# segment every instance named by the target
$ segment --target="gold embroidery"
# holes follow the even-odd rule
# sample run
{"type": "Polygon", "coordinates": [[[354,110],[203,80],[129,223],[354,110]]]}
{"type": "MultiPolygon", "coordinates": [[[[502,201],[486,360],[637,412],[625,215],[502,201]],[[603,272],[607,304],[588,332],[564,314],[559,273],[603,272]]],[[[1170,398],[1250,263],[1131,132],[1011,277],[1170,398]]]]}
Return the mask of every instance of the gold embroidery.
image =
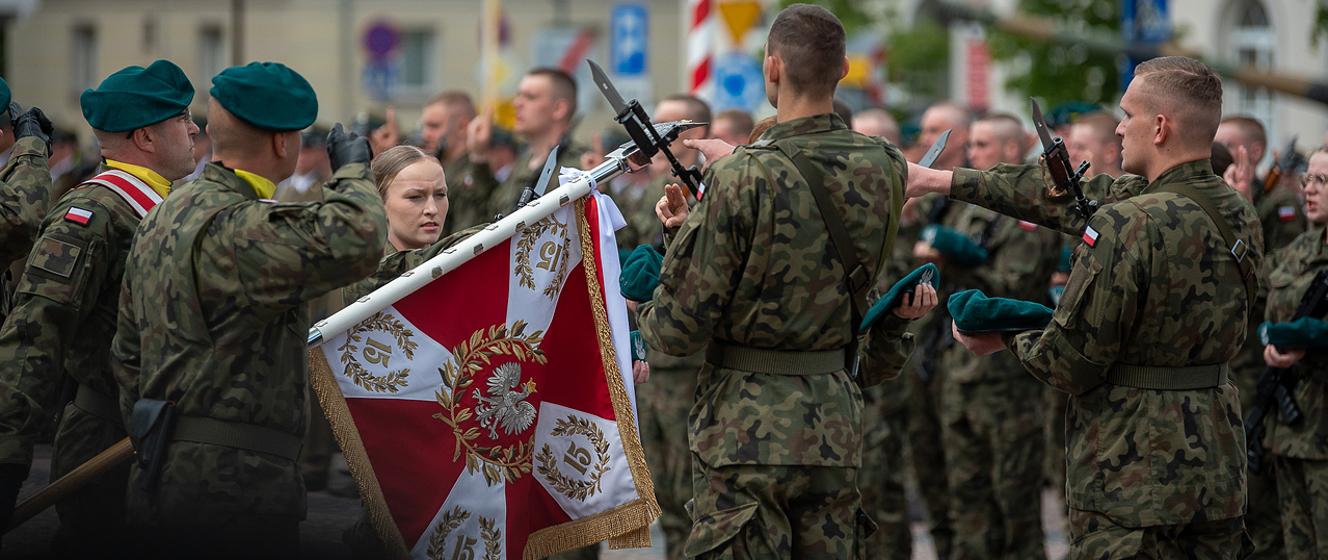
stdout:
{"type": "Polygon", "coordinates": [[[560,469],[550,446],[546,443],[536,457],[538,473],[549,479],[556,491],[566,496],[583,502],[601,490],[602,478],[609,469],[609,443],[602,430],[591,420],[572,415],[557,421],[550,435],[566,437],[570,447],[562,457],[563,462],[584,476],[588,475],[587,479],[581,480],[564,475],[560,469]],[[576,440],[570,436],[580,436],[586,438],[595,449],[594,464],[588,450],[578,446],[576,440]]]}
{"type": "Polygon", "coordinates": [[[357,353],[367,362],[388,368],[388,363],[393,353],[393,348],[368,336],[376,332],[387,334],[395,343],[395,347],[401,349],[407,360],[413,359],[413,354],[418,345],[413,339],[415,333],[395,317],[379,311],[347,332],[346,341],[338,349],[345,374],[354,384],[372,392],[396,393],[407,384],[410,368],[391,370],[381,376],[376,376],[365,370],[356,357],[357,353]],[[358,345],[362,339],[367,339],[363,351],[358,345]]]}
{"type": "Polygon", "coordinates": [[[535,244],[546,232],[563,238],[562,244],[555,241],[545,241],[539,248],[540,261],[535,267],[555,274],[549,285],[544,287],[542,293],[550,299],[555,299],[560,291],[563,278],[566,274],[571,247],[568,227],[554,216],[550,216],[544,220],[520,230],[515,268],[519,286],[533,290],[537,289],[531,262],[531,253],[535,251],[535,244]]]}

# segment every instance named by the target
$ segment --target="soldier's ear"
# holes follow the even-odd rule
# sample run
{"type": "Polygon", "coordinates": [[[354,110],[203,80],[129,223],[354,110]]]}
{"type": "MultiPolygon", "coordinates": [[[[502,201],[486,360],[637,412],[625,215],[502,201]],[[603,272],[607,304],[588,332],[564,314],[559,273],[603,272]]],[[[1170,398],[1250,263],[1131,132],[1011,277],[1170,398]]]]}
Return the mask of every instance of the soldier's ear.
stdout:
{"type": "Polygon", "coordinates": [[[839,80],[843,80],[848,74],[850,69],[850,65],[849,60],[847,56],[845,56],[842,62],[841,75],[839,76],[839,80]]]}
{"type": "Polygon", "coordinates": [[[1162,145],[1175,132],[1171,130],[1175,123],[1164,114],[1159,113],[1154,117],[1155,125],[1155,130],[1152,142],[1155,145],[1162,145]]]}
{"type": "Polygon", "coordinates": [[[280,159],[285,159],[291,155],[290,142],[291,135],[297,133],[291,132],[280,132],[272,135],[273,148],[275,155],[280,159]]]}

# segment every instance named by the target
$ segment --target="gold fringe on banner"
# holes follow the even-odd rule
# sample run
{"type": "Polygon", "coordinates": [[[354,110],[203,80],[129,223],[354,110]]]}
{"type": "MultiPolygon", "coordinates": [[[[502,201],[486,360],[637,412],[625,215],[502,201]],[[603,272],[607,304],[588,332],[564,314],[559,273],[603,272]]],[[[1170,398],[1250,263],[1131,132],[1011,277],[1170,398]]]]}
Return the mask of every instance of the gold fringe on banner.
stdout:
{"type": "Polygon", "coordinates": [[[614,409],[622,445],[639,499],[603,512],[537,531],[529,536],[524,555],[525,559],[531,560],[608,540],[612,548],[641,547],[650,546],[649,524],[660,515],[661,511],[654,494],[653,484],[637,430],[634,411],[619,367],[595,260],[596,254],[590,226],[586,216],[586,196],[575,203],[579,231],[583,267],[585,271],[605,376],[614,409]]]}
{"type": "Polygon", "coordinates": [[[409,558],[410,552],[390,512],[365,448],[335,377],[321,349],[315,348],[308,351],[310,378],[311,386],[323,409],[357,486],[371,524],[392,556],[401,559],[409,558]]]}

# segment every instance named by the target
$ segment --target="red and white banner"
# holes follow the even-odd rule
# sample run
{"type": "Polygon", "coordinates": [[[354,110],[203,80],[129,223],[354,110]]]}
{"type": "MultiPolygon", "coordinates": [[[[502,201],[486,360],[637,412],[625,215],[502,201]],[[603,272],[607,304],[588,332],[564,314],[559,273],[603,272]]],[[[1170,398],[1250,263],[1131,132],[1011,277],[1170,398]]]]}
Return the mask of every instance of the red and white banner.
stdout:
{"type": "Polygon", "coordinates": [[[415,558],[536,558],[606,540],[613,546],[647,546],[649,524],[659,513],[637,433],[625,304],[618,290],[618,266],[613,231],[622,219],[612,202],[596,194],[570,204],[414,292],[314,351],[313,383],[360,486],[372,522],[390,546],[415,558]]]}

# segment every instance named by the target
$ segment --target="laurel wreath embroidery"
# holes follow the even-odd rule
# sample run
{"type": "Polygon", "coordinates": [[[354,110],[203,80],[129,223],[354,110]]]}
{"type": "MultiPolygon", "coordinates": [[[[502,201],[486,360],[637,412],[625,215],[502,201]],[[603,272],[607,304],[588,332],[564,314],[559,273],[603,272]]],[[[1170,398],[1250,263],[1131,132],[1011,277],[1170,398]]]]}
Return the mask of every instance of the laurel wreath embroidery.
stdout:
{"type": "Polygon", "coordinates": [[[444,547],[447,537],[463,523],[471,515],[457,506],[445,513],[436,526],[433,534],[430,538],[426,552],[429,558],[435,560],[442,560],[445,553],[444,547]]]}
{"type": "Polygon", "coordinates": [[[389,371],[381,376],[374,375],[365,370],[356,358],[361,340],[364,333],[375,331],[385,332],[394,338],[396,347],[400,348],[408,360],[413,358],[413,353],[418,345],[413,339],[414,331],[408,328],[397,318],[380,311],[348,331],[346,341],[337,349],[340,353],[340,360],[344,367],[344,373],[356,385],[373,392],[396,393],[407,384],[410,368],[403,368],[389,371]]]}
{"type": "MultiPolygon", "coordinates": [[[[445,547],[446,541],[449,535],[458,528],[470,517],[470,513],[457,506],[443,515],[429,540],[426,552],[427,557],[433,560],[442,560],[446,554],[445,547]]],[[[496,527],[496,520],[482,516],[477,517],[481,528],[481,538],[484,542],[485,547],[484,560],[500,560],[501,554],[502,531],[496,527]]]]}
{"type": "Polygon", "coordinates": [[[538,347],[542,341],[543,331],[525,332],[527,325],[524,321],[517,321],[510,327],[500,324],[476,331],[452,351],[454,358],[438,369],[444,384],[451,389],[450,395],[442,390],[436,391],[436,398],[443,411],[432,416],[452,428],[456,439],[453,462],[464,453],[468,472],[481,471],[487,483],[492,486],[503,480],[511,482],[530,472],[533,444],[524,440],[510,447],[478,445],[476,441],[482,433],[477,426],[462,426],[465,422],[475,420],[473,409],[458,406],[460,399],[474,383],[475,375],[492,365],[493,359],[500,356],[511,356],[520,362],[547,363],[547,357],[538,347]]]}
{"type": "Polygon", "coordinates": [[[560,259],[559,270],[550,284],[543,289],[543,295],[551,299],[555,299],[560,290],[562,279],[565,275],[567,267],[567,257],[570,253],[570,242],[567,225],[557,220],[554,215],[521,230],[522,237],[518,242],[518,249],[515,268],[519,286],[533,290],[537,289],[533,271],[530,262],[530,255],[535,249],[535,244],[543,234],[548,233],[562,236],[564,241],[562,247],[564,258],[560,259]]]}
{"type": "Polygon", "coordinates": [[[603,475],[609,470],[609,443],[602,430],[590,420],[570,415],[557,421],[550,435],[557,436],[569,436],[578,435],[587,438],[595,449],[596,460],[588,479],[584,481],[565,476],[559,469],[551,447],[546,443],[536,457],[537,471],[551,482],[556,491],[564,495],[583,502],[592,495],[600,491],[603,475]]]}

